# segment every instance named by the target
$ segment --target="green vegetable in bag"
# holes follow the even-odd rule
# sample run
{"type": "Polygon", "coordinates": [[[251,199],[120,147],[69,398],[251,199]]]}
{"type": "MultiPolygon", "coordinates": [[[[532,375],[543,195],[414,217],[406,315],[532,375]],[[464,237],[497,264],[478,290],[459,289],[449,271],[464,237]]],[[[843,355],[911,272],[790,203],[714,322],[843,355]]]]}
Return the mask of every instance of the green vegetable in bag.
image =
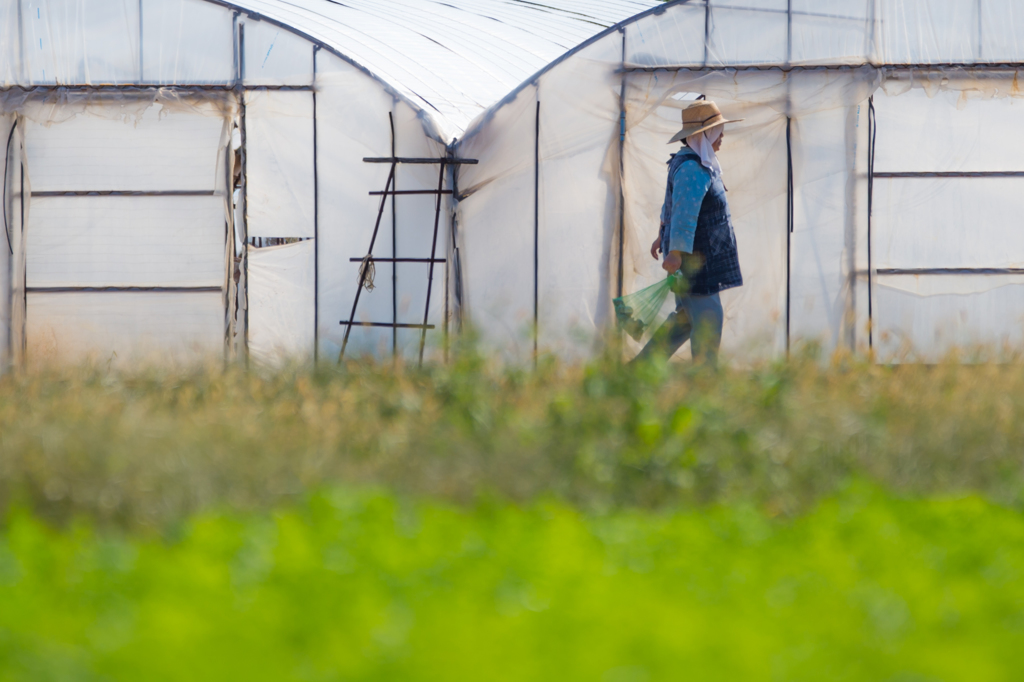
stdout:
{"type": "Polygon", "coordinates": [[[667,276],[666,279],[639,291],[614,299],[613,302],[618,326],[638,342],[648,330],[652,328],[669,293],[684,294],[688,284],[687,279],[680,271],[667,276]]]}

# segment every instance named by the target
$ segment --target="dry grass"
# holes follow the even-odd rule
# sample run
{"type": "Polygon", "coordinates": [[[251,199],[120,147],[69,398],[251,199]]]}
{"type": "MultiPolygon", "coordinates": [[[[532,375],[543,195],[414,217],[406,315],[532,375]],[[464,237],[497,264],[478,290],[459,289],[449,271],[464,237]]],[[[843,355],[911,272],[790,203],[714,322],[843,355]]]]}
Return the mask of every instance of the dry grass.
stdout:
{"type": "Polygon", "coordinates": [[[243,370],[111,373],[86,369],[42,371],[0,379],[0,510],[16,504],[58,523],[76,515],[131,528],[171,529],[193,512],[226,507],[244,511],[269,509],[313,489],[337,483],[382,485],[401,493],[466,502],[488,494],[516,501],[553,496],[593,511],[615,507],[673,508],[749,499],[773,515],[795,515],[852,478],[869,479],[901,495],[978,493],[1003,504],[1018,505],[1024,485],[1024,364],[881,367],[846,359],[826,367],[809,357],[747,370],[702,371],[686,367],[657,365],[633,369],[605,360],[578,367],[545,360],[536,371],[502,368],[465,349],[451,365],[421,369],[356,362],[343,367],[295,368],[268,375],[243,370]]]}

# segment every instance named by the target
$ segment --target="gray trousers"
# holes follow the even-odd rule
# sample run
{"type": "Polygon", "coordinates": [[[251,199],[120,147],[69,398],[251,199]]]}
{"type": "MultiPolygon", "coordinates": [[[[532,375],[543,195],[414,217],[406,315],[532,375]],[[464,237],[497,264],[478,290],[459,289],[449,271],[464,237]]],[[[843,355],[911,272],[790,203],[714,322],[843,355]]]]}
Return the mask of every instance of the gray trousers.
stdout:
{"type": "Polygon", "coordinates": [[[724,318],[724,314],[719,293],[708,296],[689,295],[676,297],[677,308],[653,335],[645,346],[632,362],[642,361],[658,355],[670,358],[687,340],[691,340],[691,350],[694,361],[712,364],[716,364],[720,347],[724,318]]]}

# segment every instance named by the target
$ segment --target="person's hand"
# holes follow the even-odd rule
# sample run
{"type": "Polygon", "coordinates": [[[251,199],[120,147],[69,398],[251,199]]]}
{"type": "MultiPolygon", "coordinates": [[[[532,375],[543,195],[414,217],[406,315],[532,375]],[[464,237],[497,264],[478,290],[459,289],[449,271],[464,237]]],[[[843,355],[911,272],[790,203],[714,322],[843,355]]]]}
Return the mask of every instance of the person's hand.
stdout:
{"type": "Polygon", "coordinates": [[[679,251],[670,251],[665,257],[662,267],[666,271],[671,274],[677,272],[682,266],[682,253],[679,251]]]}
{"type": "Polygon", "coordinates": [[[651,254],[653,259],[658,260],[661,252],[661,241],[660,236],[651,244],[651,254]]]}

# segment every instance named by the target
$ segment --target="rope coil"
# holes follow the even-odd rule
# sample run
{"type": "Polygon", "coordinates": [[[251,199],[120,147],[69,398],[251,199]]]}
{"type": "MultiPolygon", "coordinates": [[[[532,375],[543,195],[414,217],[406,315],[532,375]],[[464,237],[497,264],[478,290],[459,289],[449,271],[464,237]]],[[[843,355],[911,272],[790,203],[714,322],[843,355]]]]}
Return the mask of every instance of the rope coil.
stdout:
{"type": "Polygon", "coordinates": [[[361,285],[368,291],[372,291],[375,287],[374,283],[375,273],[375,265],[371,254],[367,254],[362,260],[359,270],[359,280],[361,285]]]}

